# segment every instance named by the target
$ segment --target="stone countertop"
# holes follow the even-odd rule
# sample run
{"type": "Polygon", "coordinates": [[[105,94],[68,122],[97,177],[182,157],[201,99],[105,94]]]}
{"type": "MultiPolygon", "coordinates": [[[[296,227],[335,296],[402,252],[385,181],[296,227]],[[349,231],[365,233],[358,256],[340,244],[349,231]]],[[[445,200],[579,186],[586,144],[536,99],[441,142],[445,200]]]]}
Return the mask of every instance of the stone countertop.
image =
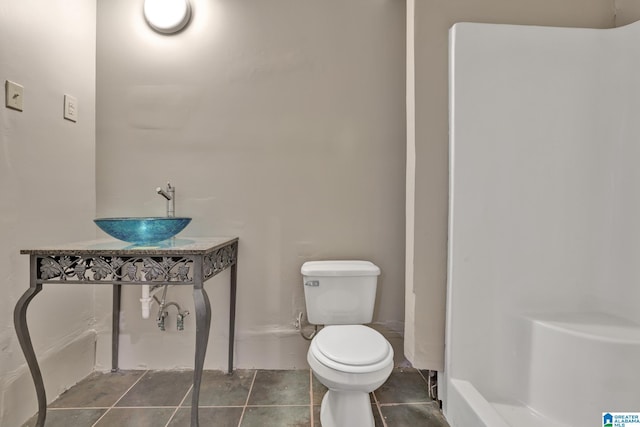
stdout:
{"type": "Polygon", "coordinates": [[[21,249],[20,254],[41,255],[102,255],[109,256],[118,255],[125,256],[148,255],[165,255],[169,256],[192,255],[200,255],[209,253],[237,241],[238,237],[186,237],[170,239],[160,242],[156,245],[140,246],[110,238],[93,240],[40,247],[32,249],[21,249]]]}

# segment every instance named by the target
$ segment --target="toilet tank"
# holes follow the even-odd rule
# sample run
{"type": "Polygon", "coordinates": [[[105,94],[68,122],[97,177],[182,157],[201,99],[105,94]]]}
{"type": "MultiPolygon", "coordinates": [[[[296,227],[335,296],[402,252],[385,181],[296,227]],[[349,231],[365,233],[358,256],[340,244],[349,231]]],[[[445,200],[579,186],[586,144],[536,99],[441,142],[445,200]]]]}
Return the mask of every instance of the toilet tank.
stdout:
{"type": "Polygon", "coordinates": [[[380,273],[379,267],[368,261],[351,260],[353,261],[313,261],[305,262],[301,268],[307,313],[308,323],[326,325],[349,324],[363,324],[372,322],[377,284],[377,279],[380,273]]]}

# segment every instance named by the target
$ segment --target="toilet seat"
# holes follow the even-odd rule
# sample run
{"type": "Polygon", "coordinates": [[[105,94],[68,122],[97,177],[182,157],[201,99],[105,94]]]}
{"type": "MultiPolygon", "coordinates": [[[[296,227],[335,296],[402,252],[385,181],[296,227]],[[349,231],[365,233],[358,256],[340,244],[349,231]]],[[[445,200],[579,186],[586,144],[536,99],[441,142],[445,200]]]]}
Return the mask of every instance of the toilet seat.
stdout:
{"type": "Polygon", "coordinates": [[[393,351],[388,341],[378,332],[373,329],[363,325],[332,325],[322,329],[312,341],[310,349],[311,353],[319,362],[328,367],[346,373],[363,373],[372,372],[387,367],[393,358],[393,351]]]}

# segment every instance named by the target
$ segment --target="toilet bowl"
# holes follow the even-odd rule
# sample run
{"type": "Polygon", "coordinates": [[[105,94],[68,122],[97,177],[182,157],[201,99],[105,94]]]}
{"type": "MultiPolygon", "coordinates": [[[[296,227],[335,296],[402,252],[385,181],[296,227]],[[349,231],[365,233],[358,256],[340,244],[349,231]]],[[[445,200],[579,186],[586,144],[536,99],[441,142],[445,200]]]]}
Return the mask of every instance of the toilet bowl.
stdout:
{"type": "Polygon", "coordinates": [[[307,356],[308,363],[317,379],[328,388],[321,405],[321,422],[323,427],[374,427],[374,422],[369,393],[381,386],[388,378],[393,368],[393,350],[390,344],[380,333],[369,327],[362,325],[331,325],[320,330],[312,340],[307,356]]]}
{"type": "Polygon", "coordinates": [[[393,350],[390,344],[380,333],[364,325],[372,321],[377,287],[377,279],[381,272],[380,268],[371,262],[362,260],[329,260],[325,261],[306,261],[301,268],[309,323],[326,326],[313,337],[307,356],[307,360],[316,378],[329,389],[322,400],[320,419],[323,427],[375,427],[369,393],[381,386],[388,378],[393,368],[393,350]]]}

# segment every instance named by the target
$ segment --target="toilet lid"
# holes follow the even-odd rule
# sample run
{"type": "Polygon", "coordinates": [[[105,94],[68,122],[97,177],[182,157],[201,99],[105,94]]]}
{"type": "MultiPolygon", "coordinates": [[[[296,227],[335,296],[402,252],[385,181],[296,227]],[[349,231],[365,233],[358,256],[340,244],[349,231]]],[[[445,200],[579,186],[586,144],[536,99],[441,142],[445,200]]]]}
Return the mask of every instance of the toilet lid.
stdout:
{"type": "Polygon", "coordinates": [[[314,340],[318,351],[329,360],[345,365],[358,366],[367,366],[375,364],[387,359],[391,350],[388,341],[378,332],[371,328],[361,325],[335,325],[323,328],[316,336],[314,340]]]}

